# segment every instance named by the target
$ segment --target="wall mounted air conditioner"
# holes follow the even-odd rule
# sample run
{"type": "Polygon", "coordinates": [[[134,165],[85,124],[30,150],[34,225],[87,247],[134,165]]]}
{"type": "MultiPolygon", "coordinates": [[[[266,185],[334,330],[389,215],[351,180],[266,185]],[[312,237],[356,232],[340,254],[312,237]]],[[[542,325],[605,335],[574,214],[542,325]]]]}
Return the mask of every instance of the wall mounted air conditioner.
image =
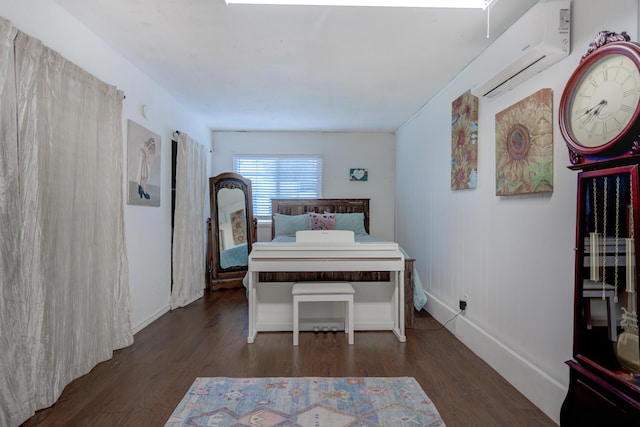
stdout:
{"type": "Polygon", "coordinates": [[[563,58],[569,55],[571,48],[571,0],[540,0],[516,22],[493,42],[472,64],[475,75],[490,76],[479,81],[471,87],[471,92],[478,97],[493,98],[509,90],[563,58]]]}

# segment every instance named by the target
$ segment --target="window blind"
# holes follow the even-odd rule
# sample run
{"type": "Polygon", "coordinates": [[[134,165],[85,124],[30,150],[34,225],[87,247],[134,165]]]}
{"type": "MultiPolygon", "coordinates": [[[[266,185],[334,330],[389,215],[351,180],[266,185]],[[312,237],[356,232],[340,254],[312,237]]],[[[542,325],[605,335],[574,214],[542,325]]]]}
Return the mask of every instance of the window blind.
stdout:
{"type": "Polygon", "coordinates": [[[271,219],[271,198],[315,198],[322,197],[322,157],[318,155],[235,155],[233,161],[233,171],[251,180],[253,209],[254,216],[260,219],[271,219]]]}

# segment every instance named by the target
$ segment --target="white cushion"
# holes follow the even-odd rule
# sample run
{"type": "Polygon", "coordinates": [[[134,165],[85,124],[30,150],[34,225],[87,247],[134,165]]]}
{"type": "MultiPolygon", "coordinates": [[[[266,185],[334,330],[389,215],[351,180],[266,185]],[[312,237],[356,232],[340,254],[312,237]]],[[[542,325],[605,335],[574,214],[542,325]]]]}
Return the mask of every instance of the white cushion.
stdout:
{"type": "Polygon", "coordinates": [[[297,282],[293,284],[292,295],[328,294],[354,294],[355,292],[350,283],[346,282],[297,282]]]}

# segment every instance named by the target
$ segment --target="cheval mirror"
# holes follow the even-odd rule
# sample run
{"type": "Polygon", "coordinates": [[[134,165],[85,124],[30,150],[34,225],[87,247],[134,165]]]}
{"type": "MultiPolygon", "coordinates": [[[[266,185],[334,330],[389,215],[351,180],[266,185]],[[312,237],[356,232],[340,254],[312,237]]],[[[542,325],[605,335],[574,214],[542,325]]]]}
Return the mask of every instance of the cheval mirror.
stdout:
{"type": "Polygon", "coordinates": [[[255,223],[253,219],[252,206],[251,181],[237,174],[228,172],[209,178],[211,216],[209,220],[208,243],[208,262],[209,290],[229,289],[242,286],[242,281],[248,269],[248,255],[251,251],[252,243],[255,238],[255,223]]]}

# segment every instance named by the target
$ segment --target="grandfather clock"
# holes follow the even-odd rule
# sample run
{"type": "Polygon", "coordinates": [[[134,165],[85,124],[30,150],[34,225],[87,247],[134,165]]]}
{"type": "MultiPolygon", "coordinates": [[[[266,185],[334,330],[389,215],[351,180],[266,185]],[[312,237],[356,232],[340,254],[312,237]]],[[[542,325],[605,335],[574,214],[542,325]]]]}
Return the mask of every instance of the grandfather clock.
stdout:
{"type": "Polygon", "coordinates": [[[569,79],[563,92],[559,109],[560,130],[567,144],[572,170],[578,171],[575,259],[573,359],[567,362],[570,369],[570,384],[560,415],[561,426],[640,426],[640,345],[638,337],[638,271],[640,247],[640,45],[630,41],[626,33],[600,32],[569,79]]]}

